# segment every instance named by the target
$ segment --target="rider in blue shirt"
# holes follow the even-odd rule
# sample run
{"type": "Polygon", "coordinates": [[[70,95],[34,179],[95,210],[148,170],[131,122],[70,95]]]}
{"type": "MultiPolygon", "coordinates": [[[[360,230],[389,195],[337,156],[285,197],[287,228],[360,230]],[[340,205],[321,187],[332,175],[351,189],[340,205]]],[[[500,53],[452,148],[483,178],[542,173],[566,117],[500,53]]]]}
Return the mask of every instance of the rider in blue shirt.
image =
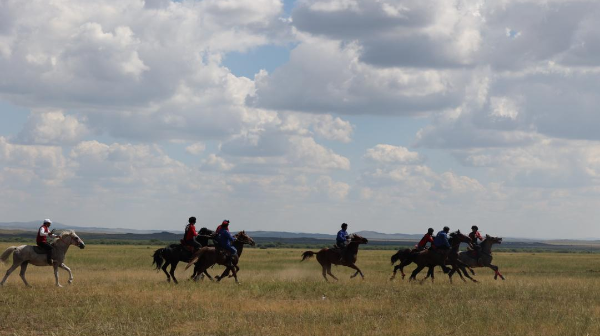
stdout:
{"type": "Polygon", "coordinates": [[[437,249],[441,249],[445,250],[450,249],[450,244],[448,238],[448,233],[451,229],[449,227],[445,226],[442,231],[438,232],[434,240],[434,245],[437,249]]]}
{"type": "Polygon", "coordinates": [[[230,260],[237,255],[237,249],[233,246],[231,244],[234,240],[228,229],[229,221],[224,221],[221,225],[222,229],[218,233],[216,240],[220,248],[221,248],[229,252],[228,260],[230,260]]]}
{"type": "Polygon", "coordinates": [[[347,244],[349,239],[349,235],[346,230],[347,230],[348,224],[344,223],[341,226],[341,230],[337,232],[336,241],[336,246],[341,249],[341,253],[340,262],[341,264],[343,262],[345,257],[347,244]]]}
{"type": "Polygon", "coordinates": [[[344,223],[341,226],[341,230],[338,231],[336,239],[336,245],[340,248],[345,248],[348,240],[349,239],[349,235],[346,230],[347,230],[348,224],[344,223]]]}

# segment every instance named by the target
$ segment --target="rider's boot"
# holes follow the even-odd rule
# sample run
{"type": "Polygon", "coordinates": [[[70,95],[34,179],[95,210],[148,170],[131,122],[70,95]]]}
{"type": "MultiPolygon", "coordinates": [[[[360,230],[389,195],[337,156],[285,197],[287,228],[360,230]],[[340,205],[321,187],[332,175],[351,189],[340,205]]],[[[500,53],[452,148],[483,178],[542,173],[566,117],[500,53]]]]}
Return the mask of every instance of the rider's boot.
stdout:
{"type": "Polygon", "coordinates": [[[47,255],[47,261],[48,265],[52,265],[53,264],[52,260],[52,256],[51,252],[48,252],[47,255]]]}

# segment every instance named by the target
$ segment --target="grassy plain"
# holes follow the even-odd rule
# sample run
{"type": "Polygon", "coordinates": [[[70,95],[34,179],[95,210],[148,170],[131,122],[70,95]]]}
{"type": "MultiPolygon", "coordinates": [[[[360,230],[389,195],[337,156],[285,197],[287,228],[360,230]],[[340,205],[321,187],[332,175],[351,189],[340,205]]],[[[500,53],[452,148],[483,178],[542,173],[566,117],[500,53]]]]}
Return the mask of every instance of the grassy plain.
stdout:
{"type": "MultiPolygon", "coordinates": [[[[241,260],[240,286],[228,278],[221,283],[202,282],[194,283],[186,280],[191,270],[186,271],[180,266],[176,274],[181,281],[180,285],[168,284],[164,275],[151,269],[151,255],[156,246],[107,246],[91,245],[82,250],[73,248],[68,252],[66,264],[74,271],[74,285],[66,286],[67,273],[61,270],[60,275],[65,288],[56,288],[50,267],[29,267],[27,277],[33,288],[25,288],[16,270],[0,292],[0,335],[600,335],[600,254],[569,254],[495,253],[494,261],[508,280],[495,282],[491,269],[479,269],[476,276],[480,284],[464,283],[457,278],[452,286],[443,274],[436,272],[436,283],[418,284],[400,280],[388,281],[392,269],[388,261],[392,251],[360,251],[358,264],[366,275],[366,280],[350,279],[351,269],[338,267],[332,270],[341,280],[337,283],[327,283],[322,279],[319,265],[314,259],[299,263],[301,250],[246,249],[241,260]]],[[[222,271],[219,266],[209,271],[214,275],[222,271]]],[[[0,252],[7,248],[9,243],[0,243],[0,252]]],[[[0,274],[4,274],[8,264],[0,267],[0,274]]]]}

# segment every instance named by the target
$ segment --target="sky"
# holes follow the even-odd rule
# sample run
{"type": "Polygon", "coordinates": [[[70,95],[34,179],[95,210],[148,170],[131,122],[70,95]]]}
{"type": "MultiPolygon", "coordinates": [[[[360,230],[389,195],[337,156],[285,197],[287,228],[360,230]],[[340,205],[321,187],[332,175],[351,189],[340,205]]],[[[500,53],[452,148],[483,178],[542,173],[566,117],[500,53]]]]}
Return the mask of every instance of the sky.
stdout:
{"type": "Polygon", "coordinates": [[[182,230],[190,216],[196,216],[200,226],[215,227],[224,219],[230,219],[232,229],[335,233],[343,221],[349,224],[349,231],[371,230],[387,233],[425,233],[428,227],[467,230],[477,224],[482,233],[497,236],[541,238],[600,238],[600,131],[600,34],[600,2],[561,0],[402,0],[186,0],[0,1],[0,221],[28,221],[49,218],[67,225],[182,230]]]}

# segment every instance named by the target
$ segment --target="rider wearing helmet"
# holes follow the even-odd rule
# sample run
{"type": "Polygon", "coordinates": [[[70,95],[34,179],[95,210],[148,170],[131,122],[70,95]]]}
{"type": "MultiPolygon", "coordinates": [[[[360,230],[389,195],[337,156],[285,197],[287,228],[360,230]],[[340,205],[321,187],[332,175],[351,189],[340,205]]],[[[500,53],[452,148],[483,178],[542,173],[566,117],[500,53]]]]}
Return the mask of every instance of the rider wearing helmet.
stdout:
{"type": "Polygon", "coordinates": [[[427,243],[430,243],[430,246],[433,245],[434,240],[433,237],[434,228],[429,228],[428,231],[423,237],[417,245],[415,245],[415,249],[418,251],[421,251],[425,249],[427,243]]]}
{"type": "Polygon", "coordinates": [[[475,257],[479,258],[481,247],[479,244],[479,241],[483,241],[483,237],[481,235],[478,231],[478,227],[474,224],[471,229],[472,229],[472,232],[468,235],[471,239],[473,249],[475,252],[475,257]]]}
{"type": "Polygon", "coordinates": [[[183,241],[184,245],[191,246],[194,250],[195,251],[200,250],[201,246],[195,239],[198,234],[196,231],[195,227],[196,219],[195,217],[190,217],[188,221],[188,223],[185,228],[184,238],[183,241]]]}
{"type": "Polygon", "coordinates": [[[47,255],[47,261],[49,265],[52,265],[52,251],[53,247],[48,243],[47,238],[50,237],[58,237],[53,232],[55,230],[49,231],[49,228],[53,222],[49,219],[45,219],[42,225],[39,229],[37,234],[36,241],[37,245],[41,248],[46,251],[47,255]]]}
{"type": "Polygon", "coordinates": [[[341,226],[341,230],[338,231],[336,238],[336,247],[337,247],[341,250],[340,257],[340,264],[344,261],[346,253],[348,241],[350,240],[350,236],[347,232],[348,223],[343,223],[341,226]]]}

